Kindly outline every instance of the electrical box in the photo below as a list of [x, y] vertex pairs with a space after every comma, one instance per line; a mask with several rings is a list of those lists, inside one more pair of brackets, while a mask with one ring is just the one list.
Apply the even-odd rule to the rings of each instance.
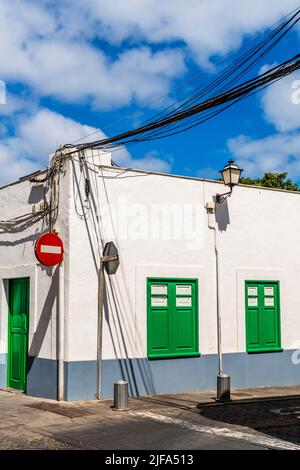
[[215, 204], [212, 200], [211, 202], [207, 202], [205, 206], [207, 210], [207, 211], [212, 212], [216, 211], [215, 210]]

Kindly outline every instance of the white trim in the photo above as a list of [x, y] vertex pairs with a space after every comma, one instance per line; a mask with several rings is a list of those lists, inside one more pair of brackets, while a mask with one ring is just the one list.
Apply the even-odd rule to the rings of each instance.
[[61, 254], [62, 252], [62, 248], [61, 246], [45, 245], [41, 245], [40, 249], [41, 253], [57, 254]]

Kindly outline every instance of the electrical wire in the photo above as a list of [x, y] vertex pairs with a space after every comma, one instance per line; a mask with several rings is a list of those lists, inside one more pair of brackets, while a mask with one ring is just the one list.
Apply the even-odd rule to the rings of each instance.
[[68, 144], [63, 146], [64, 150], [70, 150], [65, 154], [70, 156], [78, 151], [82, 151], [86, 149], [116, 149], [142, 142], [146, 142], [174, 135], [206, 122], [246, 97], [262, 90], [267, 86], [299, 69], [299, 54], [292, 58], [255, 77], [240, 83], [242, 79], [290, 32], [300, 20], [300, 8], [285, 16], [284, 20], [277, 22], [277, 26], [265, 36], [263, 40], [256, 44], [239, 57], [239, 59], [229, 66], [215, 79], [203, 87], [198, 87], [185, 99], [179, 101], [173, 109], [167, 108], [159, 114], [161, 119], [152, 119], [145, 124], [135, 129], [104, 139], [78, 145]]
[[[225, 110], [230, 103], [234, 104], [242, 98], [253, 94], [274, 82], [300, 69], [300, 54], [272, 68], [267, 71], [232, 88], [225, 92], [198, 103], [191, 107], [169, 115], [164, 118], [133, 130], [104, 139], [86, 144], [82, 144], [69, 152], [65, 154], [69, 156], [74, 153], [88, 149], [108, 149], [116, 146], [132, 143], [149, 141], [176, 134], [178, 127], [189, 129], [189, 119], [201, 113], [206, 113], [204, 119], [200, 118], [199, 123], [211, 118], [215, 113], [219, 113]], [[65, 150], [73, 147], [64, 146]]]
[[58, 216], [60, 193], [60, 180], [66, 169], [67, 162], [77, 154], [82, 161], [86, 161], [85, 150], [90, 149], [97, 149], [115, 151], [122, 147], [172, 136], [184, 132], [213, 118], [241, 101], [300, 69], [300, 53], [289, 59], [252, 78], [245, 79], [251, 70], [261, 62], [295, 26], [300, 20], [300, 8], [297, 8], [276, 23], [275, 27], [263, 35], [263, 39], [256, 42], [226, 68], [214, 79], [203, 86], [198, 86], [188, 95], [168, 106], [145, 123], [137, 128], [103, 139], [77, 145], [71, 144], [65, 144], [57, 149], [51, 161], [45, 177], [40, 179], [36, 176], [31, 178], [30, 182], [44, 183], [49, 191], [49, 201], [45, 201], [45, 209], [36, 213], [28, 214], [6, 221], [0, 220], [0, 231], [12, 232], [26, 229], [46, 217], [51, 231], [53, 231]]

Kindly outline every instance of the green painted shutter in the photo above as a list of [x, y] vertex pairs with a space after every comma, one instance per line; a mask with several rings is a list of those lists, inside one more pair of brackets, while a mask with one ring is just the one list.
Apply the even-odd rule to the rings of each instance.
[[281, 350], [280, 327], [280, 310], [279, 287], [279, 282], [263, 281], [246, 281], [245, 285], [246, 289], [246, 340], [247, 352], [259, 352]]
[[25, 391], [26, 385], [26, 372], [28, 348], [28, 330], [29, 308], [29, 279], [25, 278], [20, 279], [11, 279], [9, 282], [9, 310], [8, 333], [8, 386], [20, 390]]
[[149, 278], [147, 282], [147, 343], [148, 357], [152, 358], [161, 357], [173, 357], [199, 355], [198, 350], [198, 289], [197, 280], [179, 279]]

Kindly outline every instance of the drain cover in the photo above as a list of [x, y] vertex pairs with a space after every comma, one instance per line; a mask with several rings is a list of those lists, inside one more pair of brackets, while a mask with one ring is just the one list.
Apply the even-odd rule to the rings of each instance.
[[50, 412], [65, 416], [71, 418], [75, 418], [89, 415], [94, 413], [87, 409], [86, 408], [78, 407], [67, 406], [54, 403], [41, 402], [39, 403], [38, 403], [27, 405], [28, 407]]

